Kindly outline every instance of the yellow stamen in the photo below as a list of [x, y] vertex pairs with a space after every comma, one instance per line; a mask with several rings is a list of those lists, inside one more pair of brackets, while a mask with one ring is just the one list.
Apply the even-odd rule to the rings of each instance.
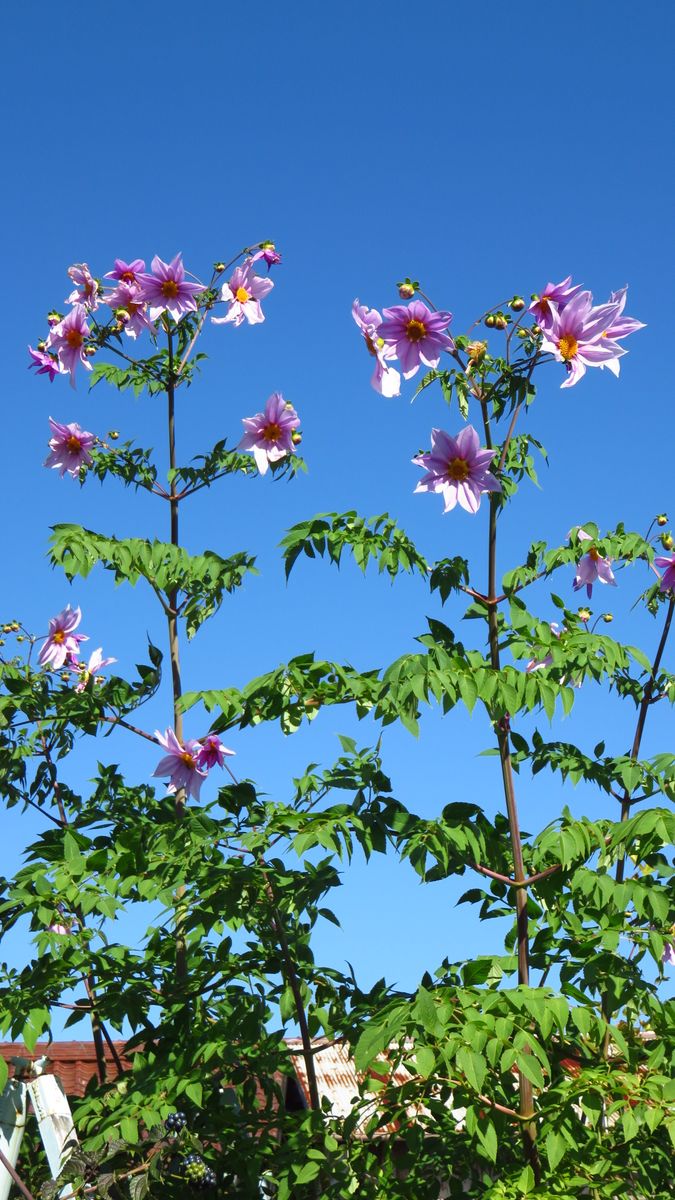
[[427, 335], [427, 330], [425, 325], [421, 320], [412, 319], [407, 323], [406, 330], [406, 334], [409, 340], [413, 342], [418, 342], [424, 339]]
[[448, 461], [447, 470], [449, 477], [454, 481], [461, 482], [467, 479], [470, 473], [469, 465], [466, 460], [457, 457]]
[[52, 641], [58, 644], [62, 644], [65, 640], [65, 634], [62, 630], [58, 630], [53, 634]]
[[563, 334], [559, 340], [559, 350], [563, 361], [567, 362], [574, 358], [578, 351], [578, 340], [571, 334]]
[[194, 768], [196, 764], [195, 759], [189, 752], [185, 751], [180, 755], [181, 760], [190, 768]]
[[160, 289], [163, 296], [168, 299], [175, 299], [179, 294], [179, 284], [174, 280], [170, 279], [163, 282]]
[[281, 435], [281, 429], [279, 425], [275, 423], [270, 423], [263, 429], [263, 436], [266, 441], [272, 442], [277, 440]]
[[592, 547], [588, 552], [589, 556], [592, 560], [597, 562], [601, 558], [600, 554], [596, 547]]
[[82, 346], [84, 340], [83, 336], [79, 330], [72, 328], [68, 330], [66, 337], [66, 341], [69, 347], [76, 349]]
[[72, 453], [77, 453], [82, 450], [82, 443], [75, 435], [71, 435], [66, 442], [66, 448]]
[[235, 300], [242, 304], [246, 303], [250, 298], [248, 291], [243, 287], [241, 286], [236, 289], [235, 295]]

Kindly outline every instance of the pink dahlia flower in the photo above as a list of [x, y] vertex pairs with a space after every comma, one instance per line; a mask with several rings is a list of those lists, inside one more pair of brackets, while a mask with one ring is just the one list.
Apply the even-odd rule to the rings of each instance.
[[[620, 341], [636, 331], [646, 327], [644, 323], [637, 320], [623, 315], [623, 311], [625, 307], [627, 294], [627, 285], [621, 289], [610, 294], [609, 304], [618, 306], [617, 313], [602, 336], [614, 342]], [[606, 367], [618, 377], [620, 370], [620, 365], [618, 356], [601, 364], [602, 367]]]
[[670, 589], [675, 590], [675, 552], [670, 556], [657, 556], [654, 561], [657, 566], [664, 568], [664, 573], [660, 582], [660, 590], [664, 592]]
[[572, 285], [572, 279], [571, 275], [557, 284], [549, 282], [539, 297], [530, 305], [529, 310], [533, 315], [536, 321], [543, 329], [547, 329], [551, 324], [553, 311], [561, 312], [571, 300], [575, 298], [582, 290], [581, 285]]
[[180, 252], [168, 265], [156, 255], [152, 260], [151, 267], [152, 274], [145, 273], [138, 276], [140, 287], [140, 301], [148, 303], [150, 319], [154, 321], [167, 310], [177, 324], [186, 312], [197, 311], [195, 296], [204, 291], [203, 285], [186, 281], [182, 257]]
[[479, 510], [482, 492], [501, 492], [501, 486], [488, 468], [494, 456], [494, 450], [480, 447], [479, 435], [471, 425], [466, 425], [455, 438], [441, 429], [433, 429], [431, 436], [431, 452], [418, 455], [411, 461], [428, 472], [415, 488], [415, 492], [441, 492], [445, 501], [445, 513], [454, 508], [457, 503], [468, 512], [474, 514]]
[[156, 740], [167, 750], [167, 754], [161, 759], [153, 773], [154, 777], [170, 778], [167, 789], [171, 794], [184, 789], [188, 796], [198, 799], [202, 783], [206, 777], [206, 772], [198, 766], [198, 756], [202, 749], [201, 743], [195, 739], [181, 743], [177, 740], [174, 730], [169, 728], [163, 736], [159, 731], [155, 731]]
[[76, 662], [71, 662], [71, 668], [79, 677], [74, 690], [79, 693], [84, 692], [90, 683], [94, 685], [102, 679], [101, 672], [108, 666], [117, 661], [114, 657], [102, 658], [102, 647], [98, 647], [90, 656], [87, 664]]
[[288, 454], [296, 452], [292, 434], [300, 426], [300, 420], [292, 404], [286, 403], [280, 393], [273, 393], [267, 401], [264, 412], [256, 414], [252, 417], [241, 419], [246, 432], [238, 445], [239, 449], [252, 450], [256, 464], [261, 475], [266, 473], [270, 464], [279, 461]]
[[281, 254], [277, 252], [276, 248], [273, 243], [263, 243], [250, 259], [251, 263], [262, 260], [266, 262], [269, 271], [272, 265], [277, 265], [281, 263]]
[[[577, 565], [577, 572], [573, 585], [574, 590], [578, 591], [585, 586], [588, 598], [592, 597], [592, 585], [597, 582], [617, 586], [611, 567], [611, 560], [607, 557], [602, 557], [596, 547], [592, 545], [589, 550], [580, 560]], [[577, 537], [581, 541], [592, 541], [591, 537], [583, 529], [579, 529]]]
[[66, 299], [66, 303], [83, 305], [91, 311], [97, 310], [99, 302], [98, 298], [99, 286], [97, 281], [91, 274], [87, 263], [80, 263], [70, 267], [67, 272], [72, 281], [77, 285]]
[[454, 349], [453, 339], [445, 332], [452, 319], [452, 314], [444, 311], [432, 312], [422, 301], [412, 301], [408, 306], [399, 305], [383, 309], [383, 321], [376, 333], [386, 344], [394, 346], [403, 369], [404, 378], [408, 379], [414, 375], [422, 364], [433, 368], [439, 364], [441, 351]]
[[28, 349], [33, 360], [29, 365], [29, 369], [33, 368], [37, 368], [37, 374], [48, 374], [52, 383], [56, 375], [63, 373], [61, 365], [57, 357], [54, 355], [44, 351], [36, 350], [29, 346]]
[[[547, 668], [551, 666], [553, 662], [553, 656], [549, 654], [541, 659], [533, 659], [528, 662], [525, 669], [527, 674], [534, 671]], [[560, 638], [560, 630], [557, 622], [550, 622], [550, 628], [555, 637]]]
[[216, 765], [222, 767], [226, 756], [232, 756], [236, 753], [225, 746], [215, 734], [210, 734], [203, 740], [201, 749], [197, 756], [197, 764], [199, 768], [207, 770]]
[[113, 270], [105, 274], [104, 278], [114, 279], [125, 283], [138, 285], [145, 270], [145, 261], [141, 259], [137, 259], [133, 260], [129, 263], [116, 257]]
[[593, 307], [591, 292], [584, 291], [578, 294], [560, 311], [552, 309], [550, 322], [544, 333], [542, 348], [546, 351], [552, 353], [557, 360], [565, 364], [567, 376], [560, 387], [572, 386], [585, 374], [587, 367], [606, 365], [626, 352], [618, 343], [605, 335], [619, 312], [619, 304], [610, 304]]
[[147, 306], [142, 297], [140, 286], [126, 282], [121, 282], [110, 292], [104, 294], [103, 301], [115, 311], [121, 309], [128, 315], [123, 323], [124, 331], [128, 336], [134, 339], [143, 331], [154, 333], [155, 329], [147, 314]]
[[76, 479], [82, 465], [90, 465], [92, 460], [90, 450], [97, 440], [94, 434], [82, 430], [78, 423], [60, 424], [49, 416], [49, 422], [53, 435], [49, 442], [50, 452], [43, 466], [59, 469], [61, 478], [67, 472]]
[[221, 299], [229, 304], [225, 317], [211, 317], [213, 324], [233, 323], [237, 327], [246, 319], [250, 324], [262, 323], [265, 319], [260, 303], [274, 287], [273, 280], [256, 275], [252, 268], [253, 259], [248, 259], [235, 269], [229, 281], [221, 286]]
[[48, 632], [45, 642], [40, 651], [38, 657], [39, 664], [44, 667], [50, 666], [55, 670], [61, 669], [69, 657], [77, 660], [80, 642], [88, 640], [86, 636], [74, 632], [81, 622], [81, 611], [79, 607], [74, 609], [68, 604], [57, 616], [50, 619], [48, 625]]
[[387, 398], [400, 395], [400, 373], [388, 364], [397, 357], [393, 346], [387, 345], [377, 332], [382, 322], [381, 314], [376, 310], [370, 310], [355, 299], [352, 306], [352, 316], [362, 334], [368, 352], [376, 360], [370, 386]]
[[79, 361], [90, 372], [92, 368], [85, 354], [85, 340], [90, 332], [86, 317], [86, 311], [83, 305], [77, 303], [69, 314], [52, 327], [46, 342], [46, 349], [56, 351], [63, 373], [69, 372], [71, 377], [71, 385], [75, 387], [75, 370]]

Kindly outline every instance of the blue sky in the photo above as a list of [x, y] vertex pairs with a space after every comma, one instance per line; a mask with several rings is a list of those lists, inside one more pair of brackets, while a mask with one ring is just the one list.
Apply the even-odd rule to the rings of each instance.
[[[7, 288], [3, 326], [5, 373], [5, 566], [2, 611], [39, 632], [67, 600], [82, 605], [86, 631], [125, 667], [143, 659], [146, 629], [161, 644], [161, 618], [139, 589], [118, 589], [99, 574], [71, 588], [45, 561], [48, 524], [72, 520], [109, 533], [166, 537], [167, 515], [158, 501], [90, 481], [85, 490], [42, 469], [50, 415], [105, 435], [109, 428], [164, 451], [159, 403], [35, 378], [26, 369], [26, 347], [44, 333], [44, 317], [69, 291], [65, 268], [83, 259], [102, 275], [116, 256], [170, 259], [178, 250], [198, 276], [245, 244], [271, 236], [284, 254], [262, 327], [209, 329], [202, 347], [211, 355], [199, 383], [180, 400], [178, 423], [182, 461], [223, 437], [238, 440], [241, 418], [259, 410], [273, 389], [292, 399], [302, 418], [309, 474], [290, 485], [238, 479], [193, 502], [183, 522], [189, 549], [253, 550], [261, 571], [184, 654], [185, 688], [237, 684], [306, 649], [363, 667], [383, 665], [413, 646], [427, 615], [441, 616], [469, 641], [458, 607], [442, 613], [416, 580], [363, 579], [354, 568], [302, 563], [286, 587], [277, 547], [285, 528], [317, 511], [391, 512], [429, 557], [482, 551], [486, 514], [443, 516], [439, 498], [412, 495], [419, 474], [409, 461], [438, 423], [452, 431], [457, 420], [436, 393], [385, 401], [368, 386], [371, 366], [349, 314], [353, 297], [380, 308], [398, 301], [394, 281], [411, 274], [463, 330], [487, 306], [517, 291], [526, 295], [571, 272], [603, 302], [611, 289], [630, 283], [628, 311], [648, 324], [630, 343], [619, 380], [595, 370], [572, 390], [559, 391], [560, 369], [548, 367], [529, 424], [551, 452], [540, 491], [523, 489], [505, 528], [500, 566], [506, 569], [536, 535], [557, 544], [571, 525], [587, 519], [644, 530], [655, 513], [672, 506], [672, 404], [667, 355], [672, 323], [672, 194], [670, 58], [674, 22], [672, 5], [615, 3], [611, 11], [576, 0], [558, 8], [433, 2], [420, 9], [405, 3], [199, 5], [192, 19], [181, 4], [120, 9], [74, 5], [65, 13], [33, 5], [7, 14], [2, 76], [6, 92], [4, 217]], [[366, 982], [380, 974], [412, 986], [424, 968], [473, 952], [477, 935], [465, 910], [452, 907], [470, 877], [421, 889], [409, 869], [389, 861], [352, 869], [335, 904], [344, 928], [321, 932], [317, 955], [352, 961]], [[397, 796], [431, 816], [452, 799], [479, 797], [491, 811], [499, 805], [494, 761], [475, 757], [490, 742], [486, 723], [457, 714], [443, 720], [431, 712], [418, 740], [390, 728], [382, 745]], [[372, 744], [378, 730], [334, 709], [292, 740], [269, 728], [235, 736], [238, 771], [278, 795], [309, 760], [333, 761], [340, 731]], [[629, 743], [632, 717], [588, 688], [563, 732], [591, 746], [610, 728], [617, 753]], [[649, 620], [627, 616], [641, 581], [631, 577], [612, 598], [618, 636], [653, 650], [658, 634]], [[523, 826], [537, 829], [558, 813], [563, 796], [555, 780], [522, 784]], [[140, 779], [153, 770], [153, 751], [119, 739], [103, 747]], [[16, 856], [39, 824], [12, 811], [6, 819], [8, 854]], [[647, 735], [648, 752], [672, 746], [672, 716], [660, 713]], [[170, 723], [168, 692], [147, 714], [148, 728]], [[83, 746], [77, 770], [84, 779], [102, 747]], [[574, 806], [605, 812], [597, 795], [567, 797]], [[541, 618], [555, 616], [542, 592]]]

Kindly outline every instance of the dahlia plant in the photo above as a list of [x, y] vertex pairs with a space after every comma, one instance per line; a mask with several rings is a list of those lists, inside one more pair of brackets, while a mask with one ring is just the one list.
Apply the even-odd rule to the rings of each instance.
[[[663, 513], [641, 534], [583, 520], [554, 548], [539, 540], [499, 579], [497, 552], [518, 491], [536, 478], [533, 453], [543, 448], [521, 425], [532, 410], [540, 367], [574, 387], [593, 366], [617, 373], [624, 339], [642, 324], [624, 315], [625, 288], [600, 305], [569, 277], [526, 303], [516, 295], [480, 317], [492, 342], [450, 330], [453, 320], [409, 279], [398, 286], [401, 303], [379, 310], [354, 302], [352, 314], [375, 365], [371, 381], [379, 403], [395, 404], [406, 382], [427, 367], [415, 390], [428, 402], [434, 384], [454, 410], [449, 430], [430, 424], [430, 449], [412, 457], [425, 473], [414, 491], [441, 493], [445, 512], [429, 507], [429, 520], [470, 521], [485, 555], [430, 561], [387, 513], [367, 521], [354, 512], [325, 514], [294, 525], [282, 542], [287, 576], [302, 557], [374, 561], [394, 579], [405, 570], [467, 626], [466, 642], [435, 614], [419, 643], [382, 671], [301, 656], [240, 687], [184, 690], [183, 646], [253, 570], [252, 554], [191, 553], [181, 544], [181, 513], [188, 498], [234, 474], [293, 476], [299, 467], [300, 417], [278, 391], [252, 416], [229, 412], [235, 447], [221, 441], [193, 465], [179, 465], [180, 400], [201, 362], [196, 348], [205, 323], [262, 325], [280, 257], [272, 243], [261, 241], [199, 280], [181, 260], [119, 260], [99, 279], [85, 262], [70, 267], [69, 313], [50, 312], [47, 333], [29, 353], [37, 374], [165, 397], [166, 457], [50, 419], [48, 466], [86, 483], [89, 476], [146, 490], [166, 511], [168, 539], [120, 538], [68, 523], [53, 527], [50, 556], [71, 581], [101, 565], [120, 582], [147, 583], [164, 627], [132, 681], [115, 675], [101, 645], [84, 663], [79, 646], [96, 628], [94, 611], [68, 604], [36, 631], [6, 620], [0, 669], [0, 793], [14, 816], [36, 809], [45, 826], [0, 894], [3, 936], [15, 927], [33, 931], [22, 969], [1, 968], [0, 1030], [32, 1050], [64, 1010], [70, 1026], [90, 1024], [98, 1075], [72, 1109], [80, 1143], [54, 1183], [37, 1149], [20, 1159], [15, 1172], [24, 1193], [179, 1198], [192, 1189], [228, 1196], [323, 1197], [660, 1197], [670, 1196], [675, 1125], [672, 1006], [662, 984], [674, 956], [671, 855], [675, 754], [644, 754], [643, 739], [652, 708], [675, 701], [675, 677], [667, 668], [675, 591], [673, 544]], [[455, 874], [474, 877], [462, 898], [484, 920], [506, 918], [506, 939], [487, 954], [433, 963], [413, 992], [386, 983], [361, 988], [354, 973], [314, 961], [316, 922], [334, 919], [325, 902], [355, 850], [392, 854], [428, 886]], [[427, 705], [481, 712], [503, 804], [457, 795], [430, 816], [416, 813], [413, 797], [394, 798], [380, 755], [345, 736], [340, 758], [264, 795], [232, 769], [236, 729], [278, 720], [285, 736], [334, 703], [353, 707], [359, 717], [417, 733]], [[652, 654], [610, 636], [572, 603], [574, 590], [621, 584], [630, 562], [641, 602], [660, 625]], [[518, 781], [526, 772], [593, 784], [607, 800], [605, 817], [576, 817], [566, 808], [532, 835], [521, 830]], [[635, 711], [635, 732], [628, 752], [608, 734], [577, 745], [553, 737], [558, 721], [593, 680]], [[90, 788], [76, 790], [72, 755], [81, 739], [101, 738], [113, 730], [156, 748], [152, 778], [131, 778], [118, 764], [101, 761]], [[338, 1116], [321, 1086], [320, 1054], [335, 1045], [348, 1047], [361, 1080], [351, 1113]], [[122, 911], [148, 915], [151, 921], [139, 947], [118, 935]], [[143, 719], [152, 698], [167, 705], [162, 733]], [[294, 1073], [301, 1079], [305, 1104], [291, 1103]]]

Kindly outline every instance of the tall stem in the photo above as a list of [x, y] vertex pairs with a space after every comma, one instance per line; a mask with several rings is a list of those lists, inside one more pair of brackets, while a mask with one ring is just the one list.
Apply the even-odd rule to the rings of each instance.
[[[518, 813], [510, 748], [508, 713], [497, 713], [495, 725], [499, 751], [503, 790], [509, 825], [514, 868], [518, 961], [518, 984], [524, 986], [530, 986], [529, 960], [528, 901]], [[497, 566], [496, 556], [497, 538], [498, 499], [492, 492], [489, 498], [490, 506], [488, 540], [488, 629], [491, 667], [496, 671], [500, 671], [499, 630], [496, 598]], [[536, 1143], [536, 1123], [531, 1119], [534, 1115], [532, 1083], [519, 1071], [519, 1104], [521, 1116], [529, 1120], [523, 1126], [524, 1151], [538, 1183], [540, 1178], [540, 1166]], [[481, 404], [487, 446], [492, 446], [489, 415], [486, 402], [482, 400]]]
[[307, 1078], [310, 1104], [311, 1110], [320, 1111], [321, 1105], [313, 1051], [300, 983], [283, 923], [283, 919], [278, 909], [273, 888], [267, 875], [264, 871], [265, 887], [271, 907], [273, 929], [278, 940], [284, 963], [284, 975], [293, 995], [296, 1014], [300, 1031], [303, 1056]]
[[[179, 502], [174, 474], [176, 466], [175, 435], [175, 395], [176, 379], [174, 371], [173, 336], [171, 330], [167, 327], [169, 369], [167, 387], [168, 417], [168, 447], [171, 476], [169, 497], [170, 509], [170, 541], [173, 546], [179, 546]], [[173, 722], [175, 735], [178, 742], [183, 744], [183, 720], [180, 702], [182, 691], [178, 626], [178, 588], [172, 588], [168, 595], [167, 624], [172, 677], [173, 705]], [[175, 930], [176, 952], [176, 974], [179, 981], [184, 982], [187, 977], [187, 948], [185, 930], [185, 915], [184, 906], [185, 886], [181, 884], [176, 890], [176, 915]], [[175, 811], [178, 821], [182, 820], [185, 814], [185, 788], [179, 788], [175, 795]]]
[[[668, 638], [675, 608], [675, 595], [669, 601], [663, 629], [649, 678], [645, 686], [642, 699], [639, 707], [635, 733], [630, 754], [631, 759], [637, 760], [639, 754], [648, 711], [652, 700], [655, 682]], [[621, 822], [626, 822], [630, 814], [631, 800], [631, 793], [626, 789], [623, 795], [621, 803]], [[619, 883], [623, 881], [625, 868], [625, 855], [617, 862], [616, 879]]]

